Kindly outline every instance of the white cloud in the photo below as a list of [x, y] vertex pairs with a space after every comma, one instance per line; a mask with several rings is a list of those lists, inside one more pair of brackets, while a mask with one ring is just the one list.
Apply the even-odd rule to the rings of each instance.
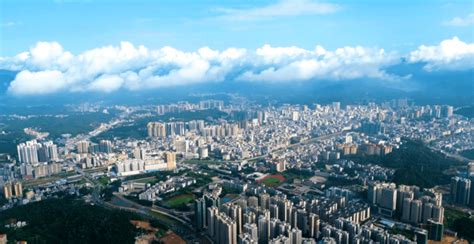
[[121, 87], [124, 82], [123, 78], [117, 75], [102, 75], [91, 83], [89, 87], [90, 90], [94, 91], [111, 92], [117, 90]]
[[[19, 72], [8, 88], [9, 93], [20, 95], [47, 94], [59, 92], [111, 92], [123, 89], [135, 91], [165, 87], [231, 80], [254, 82], [280, 82], [334, 80], [369, 78], [388, 80], [396, 80], [401, 78], [386, 72], [385, 68], [398, 63], [401, 58], [398, 54], [381, 49], [357, 46], [348, 46], [331, 50], [318, 46], [310, 50], [294, 46], [286, 47], [276, 47], [265, 45], [255, 50], [249, 50], [238, 48], [230, 48], [220, 51], [205, 47], [193, 52], [186, 52], [168, 46], [160, 49], [149, 49], [143, 46], [136, 46], [126, 41], [117, 46], [106, 46], [89, 50], [76, 54], [67, 51], [57, 42], [39, 42], [28, 50], [12, 57], [0, 57], [0, 69], [15, 70]], [[436, 46], [421, 46], [407, 56], [410, 63], [425, 62], [427, 70], [438, 69], [460, 69], [473, 67], [474, 45], [465, 43], [455, 37]]]
[[455, 17], [452, 19], [443, 23], [444, 25], [451, 26], [463, 27], [470, 26], [474, 25], [474, 13], [470, 13], [465, 17]]
[[[31, 58], [29, 61], [31, 66], [35, 67], [39, 69], [56, 69], [63, 70], [70, 66], [70, 63], [73, 57], [73, 55], [69, 52], [65, 52], [60, 44], [56, 42], [38, 42], [35, 46], [30, 49]], [[28, 54], [22, 54], [26, 56]]]
[[409, 56], [409, 61], [413, 63], [418, 62], [423, 62], [427, 64], [423, 67], [428, 71], [433, 70], [438, 70], [443, 69], [452, 70], [469, 69], [474, 68], [474, 43], [466, 43], [460, 40], [456, 37], [442, 41], [439, 45], [433, 46], [427, 46], [423, 45], [419, 46], [417, 50], [411, 52]]
[[382, 49], [369, 48], [359, 47], [347, 47], [339, 48], [334, 51], [326, 51], [323, 47], [318, 46], [313, 50], [307, 50], [295, 47], [283, 48], [274, 48], [267, 45], [262, 48], [258, 49], [256, 53], [268, 66], [262, 70], [258, 71], [246, 71], [238, 78], [244, 80], [274, 82], [301, 81], [313, 79], [328, 79], [332, 80], [351, 79], [366, 77], [384, 79], [391, 79], [395, 77], [385, 73], [382, 68], [398, 62], [398, 56], [394, 53], [387, 53]]
[[94, 91], [111, 92], [123, 88], [131, 90], [140, 90], [154, 88], [206, 82], [216, 82], [225, 80], [229, 72], [233, 71], [236, 66], [245, 59], [246, 49], [229, 48], [221, 52], [204, 47], [195, 52], [184, 52], [167, 46], [157, 50], [150, 50], [143, 46], [136, 47], [130, 43], [124, 41], [118, 46], [109, 46], [88, 50], [78, 55], [74, 55], [64, 50], [62, 46], [55, 42], [38, 42], [34, 47], [13, 57], [6, 57], [0, 58], [0, 68], [20, 71], [8, 89], [11, 93], [20, 95], [45, 94], [65, 91], [74, 92]]
[[36, 72], [30, 72], [29, 70], [25, 70], [18, 73], [14, 81], [12, 81], [9, 87], [9, 91], [15, 94], [30, 95], [37, 95], [54, 93], [63, 90], [67, 87], [67, 82], [64, 76], [60, 71], [54, 70], [48, 70]]
[[241, 20], [248, 20], [269, 19], [278, 17], [308, 15], [316, 15], [333, 13], [339, 10], [339, 5], [310, 0], [281, 0], [275, 3], [261, 7], [249, 8], [220, 8], [215, 10], [222, 14], [220, 18], [236, 21]]

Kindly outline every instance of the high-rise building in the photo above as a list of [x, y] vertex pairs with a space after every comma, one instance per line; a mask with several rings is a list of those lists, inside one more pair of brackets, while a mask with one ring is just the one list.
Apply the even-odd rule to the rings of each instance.
[[7, 182], [3, 185], [2, 190], [3, 194], [5, 199], [9, 199], [13, 197], [22, 198], [23, 196], [23, 192], [22, 183], [20, 182]]
[[374, 183], [369, 185], [368, 194], [368, 199], [370, 203], [379, 206], [379, 214], [385, 215], [392, 216], [396, 210], [397, 204], [397, 192], [396, 185], [392, 183]]
[[419, 200], [414, 200], [411, 202], [410, 215], [410, 222], [415, 223], [416, 223], [420, 222], [422, 213], [422, 202]]
[[444, 208], [441, 206], [433, 206], [433, 210], [431, 219], [435, 220], [435, 221], [443, 223], [444, 221]]
[[205, 226], [207, 222], [206, 219], [206, 214], [207, 216], [206, 209], [206, 204], [204, 198], [200, 198], [196, 199], [194, 204], [195, 218], [195, 223], [196, 227], [198, 230], [202, 230]]
[[426, 230], [422, 229], [417, 229], [414, 231], [415, 239], [416, 243], [419, 244], [427, 244], [428, 240], [428, 232]]
[[13, 194], [12, 188], [12, 184], [9, 182], [8, 182], [3, 185], [3, 189], [2, 191], [5, 199], [8, 199], [12, 198]]
[[257, 114], [257, 118], [260, 125], [264, 125], [262, 124], [266, 123], [266, 113], [262, 111], [258, 111]]
[[444, 227], [442, 223], [432, 220], [428, 220], [428, 239], [436, 241], [440, 241], [443, 239]]
[[208, 208], [207, 209], [207, 214], [206, 218], [207, 222], [207, 228], [208, 234], [211, 238], [215, 238], [215, 237], [217, 234], [216, 219], [215, 219], [217, 214], [219, 213], [218, 209], [216, 206], [212, 206]]
[[174, 145], [176, 152], [183, 153], [184, 153], [188, 152], [189, 146], [189, 142], [183, 137], [179, 137], [175, 140]]
[[446, 105], [441, 108], [441, 115], [446, 118], [452, 117], [453, 116], [453, 112], [454, 110], [453, 106], [450, 106]]
[[228, 212], [228, 215], [235, 221], [237, 230], [237, 235], [241, 234], [242, 232], [243, 222], [242, 209], [237, 205], [231, 205]]
[[23, 192], [22, 183], [20, 182], [14, 182], [13, 185], [13, 192], [14, 196], [19, 198], [23, 197]]
[[320, 221], [319, 216], [313, 213], [310, 213], [309, 216], [309, 232], [308, 236], [312, 238], [318, 238], [319, 236]]
[[30, 140], [32, 141], [28, 141], [25, 143], [20, 143], [17, 147], [18, 158], [20, 163], [35, 163], [39, 162], [38, 155], [38, 148], [42, 146], [34, 140]]
[[258, 219], [258, 231], [259, 243], [261, 244], [265, 244], [269, 242], [270, 230], [269, 218], [263, 217], [265, 216], [260, 216]]
[[270, 204], [270, 205], [269, 209], [271, 218], [275, 218], [279, 219], [279, 216], [278, 211], [279, 213], [278, 206], [275, 204]]
[[89, 153], [89, 147], [90, 143], [87, 141], [79, 141], [77, 144], [77, 152], [81, 154], [84, 154]]
[[252, 197], [249, 197], [247, 201], [248, 201], [248, 203], [249, 207], [256, 208], [259, 206], [258, 203], [258, 198], [254, 196], [250, 196]]
[[269, 239], [272, 239], [278, 236], [279, 233], [278, 228], [279, 224], [280, 226], [280, 220], [274, 218], [270, 218], [270, 230]]
[[171, 170], [176, 169], [176, 154], [173, 152], [165, 152], [165, 161], [167, 165], [168, 170]]
[[152, 138], [155, 137], [162, 137], [160, 138], [166, 137], [166, 129], [165, 124], [157, 122], [149, 122], [147, 125], [147, 133], [148, 137]]
[[206, 147], [200, 147], [198, 151], [199, 155], [200, 160], [201, 159], [205, 159], [209, 157], [208, 150], [208, 148]]
[[226, 215], [222, 213], [220, 213], [215, 217], [217, 218], [218, 228], [218, 235], [217, 233], [218, 238], [216, 239], [216, 243], [221, 244], [237, 244], [237, 232], [236, 223], [231, 218]]
[[41, 143], [43, 144], [38, 143], [37, 146], [37, 150], [38, 160], [39, 162], [43, 162], [58, 161], [59, 159], [57, 147], [52, 141], [48, 141], [46, 142]]
[[101, 140], [99, 143], [99, 151], [103, 153], [112, 153], [112, 142], [108, 140]]
[[59, 157], [57, 145], [55, 145], [52, 141], [48, 141], [48, 142], [43, 143], [43, 147], [44, 145], [47, 149], [49, 158], [51, 161], [58, 161], [59, 159]]
[[256, 224], [254, 223], [245, 223], [243, 227], [243, 231], [244, 233], [248, 233], [253, 240], [258, 240], [258, 228]]
[[423, 223], [427, 223], [428, 220], [432, 218], [433, 214], [433, 210], [434, 206], [432, 203], [425, 203], [423, 204], [422, 213], [422, 221]]
[[302, 231], [296, 228], [293, 228], [290, 232], [290, 240], [292, 244], [301, 244], [302, 242]]
[[300, 230], [306, 235], [308, 232], [308, 217], [307, 213], [305, 209], [297, 209], [299, 210], [295, 211], [296, 215], [296, 221], [295, 226]]
[[246, 233], [243, 233], [238, 236], [238, 243], [241, 244], [258, 244], [258, 240], [252, 238], [250, 234]]
[[145, 160], [146, 156], [146, 150], [142, 148], [138, 148], [138, 147], [133, 150], [133, 157], [136, 159]]
[[254, 212], [252, 212], [248, 211], [250, 212], [245, 212], [243, 215], [243, 223], [250, 223], [248, 224], [256, 223], [256, 216]]
[[471, 189], [471, 182], [469, 179], [458, 177], [453, 177], [451, 180], [451, 199], [453, 203], [455, 203], [465, 205], [469, 205]]
[[283, 199], [279, 198], [277, 201], [278, 209], [279, 211], [278, 216], [280, 220], [285, 222], [289, 222], [290, 220], [291, 215], [290, 214], [292, 206], [292, 203], [287, 199]]
[[264, 193], [260, 195], [259, 196], [259, 204], [261, 208], [265, 209], [269, 209], [270, 201], [270, 195], [268, 193]]

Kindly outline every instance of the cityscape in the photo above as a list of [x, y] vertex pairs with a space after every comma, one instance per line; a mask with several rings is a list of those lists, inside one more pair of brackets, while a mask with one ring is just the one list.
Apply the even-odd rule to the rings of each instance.
[[0, 5], [0, 244], [22, 243], [253, 244], [466, 244], [474, 242], [474, 4], [470, 1], [374, 1], [297, 0], [233, 1], [160, 1], [4, 0]]
[[[362, 243], [370, 242], [425, 243], [429, 240], [441, 241], [445, 238], [458, 238], [456, 230], [445, 228], [447, 212], [470, 213], [474, 202], [474, 190], [471, 186], [474, 163], [460, 153], [472, 148], [474, 141], [473, 120], [454, 113], [453, 105], [415, 105], [405, 98], [376, 104], [341, 105], [340, 101], [328, 104], [265, 106], [255, 104], [227, 102], [220, 100], [203, 100], [197, 103], [183, 102], [152, 106], [122, 107], [120, 113], [108, 123], [103, 123], [86, 134], [64, 138], [55, 142], [36, 134], [38, 138], [17, 144], [17, 158], [3, 153], [2, 173], [4, 198], [2, 211], [57, 197], [62, 192], [98, 206], [129, 211], [152, 218], [157, 214], [167, 216], [169, 222], [162, 223], [181, 242], [236, 243]], [[127, 138], [99, 139], [100, 135], [118, 128], [125, 123], [136, 124], [138, 119], [142, 125], [143, 138]], [[156, 116], [179, 115], [190, 113], [189, 119], [172, 117], [168, 120], [153, 120]], [[156, 235], [142, 234], [137, 241], [153, 241]], [[426, 177], [421, 176], [432, 171], [423, 167], [439, 167], [431, 170], [440, 178]], [[15, 228], [27, 223], [17, 220]], [[100, 111], [115, 109], [98, 106]], [[434, 155], [410, 155], [425, 152]], [[408, 161], [390, 162], [394, 158]], [[437, 160], [436, 164], [422, 160]], [[413, 176], [404, 170], [413, 170]]]

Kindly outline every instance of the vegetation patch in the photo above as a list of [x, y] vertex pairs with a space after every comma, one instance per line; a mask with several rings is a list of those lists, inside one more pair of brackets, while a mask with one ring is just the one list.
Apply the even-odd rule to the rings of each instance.
[[184, 205], [185, 205], [193, 201], [195, 198], [193, 194], [179, 194], [181, 195], [174, 196], [165, 200], [165, 204], [172, 208], [178, 207]]
[[469, 118], [474, 118], [474, 106], [470, 106], [468, 107], [464, 107], [455, 111], [455, 113], [466, 117]]
[[469, 159], [474, 160], [474, 149], [469, 149], [471, 150], [465, 150], [461, 152], [460, 151], [460, 155]]
[[444, 173], [445, 172], [452, 167], [457, 167], [464, 164], [456, 159], [450, 158], [439, 152], [433, 151], [422, 142], [408, 140], [403, 143], [400, 148], [387, 155], [379, 156], [352, 156], [348, 158], [358, 163], [365, 164], [376, 164], [381, 166], [395, 169], [395, 173], [392, 180], [397, 184], [416, 185], [425, 188], [430, 188], [439, 185], [449, 184], [449, 181], [451, 176]]
[[99, 183], [105, 186], [110, 182], [110, 181], [109, 177], [105, 176], [100, 177], [98, 179]]
[[445, 207], [444, 224], [446, 228], [454, 231], [458, 232], [458, 235], [462, 237], [470, 240], [474, 240], [474, 220], [470, 218], [468, 214], [454, 208], [450, 207]]
[[[134, 243], [138, 231], [129, 220], [141, 220], [141, 217], [133, 213], [117, 210], [111, 210], [96, 206], [88, 205], [79, 200], [70, 198], [64, 198], [62, 199], [50, 199], [21, 206], [16, 207], [2, 212], [0, 216], [0, 232], [8, 234], [8, 240], [24, 240], [30, 243]], [[26, 226], [19, 228], [8, 228], [4, 226], [18, 221], [24, 221]]]
[[259, 183], [261, 183], [268, 187], [275, 187], [279, 185], [285, 181], [285, 177], [283, 175], [277, 174], [271, 174], [273, 175], [269, 175], [260, 180], [259, 179]]

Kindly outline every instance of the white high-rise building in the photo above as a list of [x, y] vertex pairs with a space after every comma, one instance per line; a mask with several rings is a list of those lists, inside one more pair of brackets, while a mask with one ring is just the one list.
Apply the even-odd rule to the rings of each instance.
[[32, 141], [28, 141], [25, 143], [21, 143], [17, 146], [18, 158], [20, 163], [35, 163], [39, 162], [38, 157], [38, 148], [42, 147], [41, 146], [36, 140], [30, 140]]

